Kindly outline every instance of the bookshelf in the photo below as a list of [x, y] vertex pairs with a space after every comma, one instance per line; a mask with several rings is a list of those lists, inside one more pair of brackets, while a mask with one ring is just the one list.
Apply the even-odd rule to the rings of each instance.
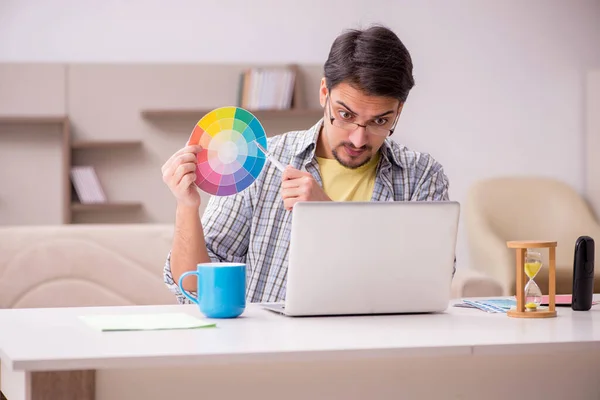
[[0, 116], [0, 123], [5, 124], [33, 124], [37, 125], [44, 124], [63, 124], [68, 120], [67, 116], [61, 115], [55, 115], [57, 116], [49, 115], [7, 115], [3, 116]]
[[[303, 117], [315, 117], [323, 113], [323, 109], [316, 107], [307, 107], [304, 95], [303, 78], [297, 65], [293, 64], [281, 67], [257, 67], [244, 69], [239, 73], [238, 96], [235, 105], [249, 111], [259, 119], [273, 119]], [[144, 108], [140, 110], [141, 117], [148, 120], [177, 120], [198, 119], [219, 106], [209, 108], [205, 107], [191, 108]]]
[[[141, 210], [144, 205], [140, 202], [118, 202], [113, 201], [86, 203], [75, 201], [74, 196], [77, 196], [76, 191], [72, 190], [68, 199], [70, 204], [71, 222], [75, 219], [75, 214], [102, 212], [100, 213], [115, 212], [124, 212]], [[109, 151], [132, 148], [141, 148], [144, 143], [140, 140], [88, 140], [80, 139], [78, 140], [72, 140], [70, 144], [71, 160], [75, 159], [76, 152], [89, 151]], [[94, 184], [100, 185], [99, 190], [104, 191], [99, 181]], [[69, 168], [76, 167], [75, 163], [71, 162]], [[94, 191], [89, 186], [88, 191]], [[91, 185], [95, 182], [88, 182]], [[90, 164], [93, 169], [94, 167]]]
[[[197, 119], [213, 110], [208, 108], [202, 108], [200, 109], [142, 109], [141, 112], [142, 117], [150, 120], [155, 119], [182, 119], [195, 118]], [[297, 117], [309, 117], [318, 115], [323, 113], [323, 109], [315, 108], [310, 109], [304, 108], [292, 108], [288, 109], [282, 109], [264, 110], [260, 109], [256, 110], [248, 110], [259, 119], [274, 118]]]
[[140, 202], [123, 202], [101, 203], [96, 203], [84, 204], [75, 202], [71, 204], [71, 209], [73, 212], [77, 212], [114, 211], [132, 211], [141, 209], [144, 205]]
[[[161, 180], [160, 166], [185, 143], [194, 124], [207, 113], [218, 107], [236, 105], [247, 109], [259, 118], [269, 137], [288, 131], [308, 128], [324, 115], [316, 96], [322, 75], [322, 65], [313, 64], [291, 65], [260, 65], [248, 63], [214, 64], [207, 63], [187, 64], [120, 63], [116, 64], [40, 64], [9, 65], [0, 63], [0, 158], [6, 173], [0, 176], [4, 187], [0, 192], [0, 220], [2, 224], [47, 223], [170, 223], [173, 219], [172, 195]], [[93, 166], [108, 198], [107, 202], [80, 202], [72, 183], [71, 170], [75, 166]], [[271, 88], [265, 91], [258, 84], [245, 94], [244, 82], [248, 88], [248, 70], [290, 69], [296, 72], [293, 82], [275, 74], [264, 74], [261, 79]], [[16, 180], [17, 173], [30, 178]], [[304, 93], [312, 93], [306, 99]]]
[[[29, 126], [34, 125], [42, 128], [46, 126], [58, 126], [61, 132], [60, 141], [62, 157], [61, 173], [62, 189], [62, 223], [67, 224], [73, 223], [74, 213], [80, 213], [122, 211], [130, 211], [142, 209], [144, 205], [140, 202], [119, 202], [91, 203], [87, 204], [74, 201], [72, 187], [72, 180], [70, 174], [74, 152], [81, 150], [112, 150], [116, 149], [141, 147], [143, 142], [139, 140], [106, 141], [94, 140], [73, 140], [71, 136], [71, 124], [69, 118], [64, 115], [0, 115], [0, 126]], [[46, 135], [45, 129], [38, 129], [40, 135]]]
[[76, 140], [71, 143], [71, 150], [83, 150], [106, 149], [111, 149], [130, 148], [135, 147], [142, 146], [143, 142], [140, 140], [118, 141], [107, 141], [85, 140]]

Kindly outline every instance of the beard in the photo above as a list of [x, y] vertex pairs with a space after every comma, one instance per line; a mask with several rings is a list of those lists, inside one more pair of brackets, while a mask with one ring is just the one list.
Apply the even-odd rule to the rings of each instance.
[[[368, 146], [364, 146], [360, 148], [356, 148], [350, 143], [342, 143], [335, 147], [337, 148], [332, 149], [332, 153], [335, 159], [342, 165], [347, 168], [352, 169], [356, 169], [366, 164], [371, 160], [372, 156], [370, 153], [372, 147]], [[350, 156], [344, 149], [345, 145], [346, 146], [358, 151], [363, 150], [365, 151], [357, 157]], [[349, 158], [349, 161], [343, 159], [340, 153]], [[360, 159], [366, 155], [369, 155], [363, 160]]]

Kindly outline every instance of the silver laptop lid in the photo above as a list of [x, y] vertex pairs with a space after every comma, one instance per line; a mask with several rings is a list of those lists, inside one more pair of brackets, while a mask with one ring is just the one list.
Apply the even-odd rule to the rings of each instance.
[[428, 312], [442, 311], [447, 308], [450, 295], [452, 274], [454, 263], [460, 207], [459, 202], [303, 202], [295, 205], [292, 218], [292, 228], [286, 291], [286, 315], [327, 315]]

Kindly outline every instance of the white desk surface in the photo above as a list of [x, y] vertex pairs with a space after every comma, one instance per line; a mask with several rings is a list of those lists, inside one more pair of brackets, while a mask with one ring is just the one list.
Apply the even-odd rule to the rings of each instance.
[[442, 314], [296, 318], [285, 317], [262, 309], [251, 303], [242, 317], [229, 320], [216, 320], [218, 328], [158, 331], [100, 332], [85, 325], [77, 316], [95, 314], [181, 312], [201, 316], [195, 305], [40, 309], [0, 309], [0, 358], [15, 370], [101, 369], [175, 366], [254, 361], [284, 361], [352, 358], [357, 357], [487, 355], [528, 351], [553, 352], [563, 350], [584, 350], [600, 348], [600, 305], [595, 306], [588, 312], [573, 312], [569, 307], [558, 307], [558, 317], [547, 319], [515, 319], [502, 314], [489, 314], [479, 310], [450, 307]]

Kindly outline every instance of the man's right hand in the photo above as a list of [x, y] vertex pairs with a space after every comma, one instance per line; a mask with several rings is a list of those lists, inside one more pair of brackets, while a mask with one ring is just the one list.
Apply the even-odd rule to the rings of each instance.
[[179, 150], [168, 159], [161, 168], [163, 179], [175, 197], [178, 205], [189, 207], [199, 207], [201, 203], [201, 198], [197, 187], [194, 183], [196, 179], [197, 153], [203, 150], [201, 145], [189, 145]]

